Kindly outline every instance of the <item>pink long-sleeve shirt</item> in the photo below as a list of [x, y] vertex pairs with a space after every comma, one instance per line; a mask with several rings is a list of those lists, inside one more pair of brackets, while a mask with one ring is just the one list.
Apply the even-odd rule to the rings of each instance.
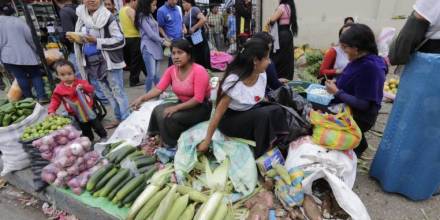
[[189, 73], [186, 78], [182, 80], [178, 78], [178, 71], [177, 66], [173, 65], [166, 70], [156, 87], [162, 91], [166, 90], [171, 84], [172, 90], [176, 95], [180, 101], [185, 102], [193, 98], [200, 103], [204, 102], [208, 98], [210, 97], [210, 93], [209, 76], [206, 69], [202, 66], [198, 64], [193, 63]]

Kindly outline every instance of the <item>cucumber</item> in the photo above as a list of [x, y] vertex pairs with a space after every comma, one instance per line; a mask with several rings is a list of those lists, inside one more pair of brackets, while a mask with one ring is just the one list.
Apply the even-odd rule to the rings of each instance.
[[152, 166], [149, 170], [144, 173], [146, 177], [146, 180], [148, 180], [156, 173], [157, 169], [158, 168], [154, 165], [152, 165]]
[[107, 144], [101, 154], [103, 156], [107, 156], [107, 155], [110, 151], [111, 150], [111, 146], [109, 143], [108, 146]]
[[121, 168], [114, 177], [111, 178], [105, 185], [102, 192], [101, 191], [100, 196], [105, 197], [109, 194], [111, 190], [115, 187], [129, 175], [129, 170], [127, 169]]
[[116, 195], [112, 201], [115, 204], [121, 201], [129, 194], [134, 190], [140, 185], [145, 182], [146, 182], [145, 177], [145, 175], [141, 174], [133, 179], [122, 188]]
[[126, 208], [130, 208], [131, 207], [133, 203], [127, 203], [129, 204], [124, 204], [125, 209]]
[[135, 161], [136, 167], [138, 168], [154, 164], [156, 162], [156, 158], [152, 157], [146, 157], [148, 158], [143, 158], [136, 160]]
[[123, 199], [121, 203], [124, 205], [129, 204], [135, 201], [137, 198], [143, 191], [147, 185], [146, 182], [144, 182], [136, 188], [131, 192]]
[[102, 190], [99, 190], [95, 192], [91, 195], [94, 197], [99, 197], [100, 194]]
[[144, 156], [143, 152], [139, 150], [136, 150], [136, 151], [128, 155], [127, 158], [128, 158], [132, 159], [137, 157], [140, 156]]
[[107, 173], [113, 168], [113, 166], [112, 164], [109, 164], [105, 165], [96, 171], [90, 178], [87, 183], [86, 190], [88, 191], [92, 191], [95, 187], [98, 181]]
[[154, 168], [156, 165], [152, 164], [154, 165], [143, 166], [145, 167], [138, 168], [138, 172], [141, 173], [145, 173]]
[[122, 150], [121, 148], [120, 152], [116, 158], [115, 163], [119, 163], [126, 157], [130, 154], [134, 152], [135, 150], [136, 152], [136, 148], [132, 146], [126, 145], [128, 146], [125, 146]]
[[96, 185], [94, 190], [98, 190], [102, 189], [111, 178], [115, 175], [116, 175], [116, 174], [118, 170], [116, 167], [113, 167], [108, 173], [104, 175], [104, 177], [100, 180], [99, 181]]
[[111, 201], [116, 195], [126, 184], [132, 180], [133, 180], [134, 176], [134, 175], [130, 173], [128, 178], [127, 178], [118, 184], [115, 188], [111, 190], [110, 194], [108, 195], [108, 199]]

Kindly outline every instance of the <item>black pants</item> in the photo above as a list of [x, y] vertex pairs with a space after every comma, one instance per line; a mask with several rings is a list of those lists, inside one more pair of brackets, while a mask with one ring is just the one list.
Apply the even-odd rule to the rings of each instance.
[[362, 133], [362, 138], [360, 143], [357, 148], [353, 149], [356, 154], [358, 158], [360, 158], [365, 150], [368, 148], [368, 144], [366, 139], [365, 136], [365, 132], [369, 131], [374, 125], [376, 121], [377, 117], [377, 113], [376, 115], [372, 115], [366, 116], [364, 115], [354, 114], [353, 118], [356, 122], [360, 129]]
[[281, 106], [272, 104], [264, 105], [266, 104], [261, 104], [247, 111], [235, 111], [231, 109], [228, 109], [220, 122], [218, 127], [221, 132], [227, 136], [247, 139], [256, 141], [256, 145], [254, 152], [255, 157], [258, 158], [271, 148], [279, 136], [288, 134], [288, 126], [286, 120], [286, 116], [285, 112]]
[[79, 126], [82, 131], [82, 134], [90, 139], [90, 141], [93, 141], [94, 139], [94, 135], [92, 129], [97, 133], [99, 137], [104, 138], [108, 137], [107, 136], [107, 133], [105, 129], [101, 123], [98, 119], [95, 119], [88, 122], [82, 123], [77, 120]]
[[193, 108], [176, 112], [170, 117], [164, 118], [164, 111], [167, 107], [174, 106], [180, 103], [166, 103], [156, 106], [152, 114], [149, 125], [148, 132], [151, 135], [159, 134], [166, 145], [173, 147], [177, 145], [177, 142], [181, 134], [182, 133], [193, 126], [201, 122], [209, 120], [212, 108], [212, 104], [207, 101]]
[[274, 63], [278, 74], [278, 78], [285, 78], [291, 80], [293, 79], [294, 71], [293, 46], [294, 48], [293, 39], [293, 34], [288, 25], [279, 25], [279, 36], [280, 48], [275, 53], [271, 55], [272, 60]]
[[126, 38], [126, 43], [124, 49], [124, 57], [125, 61], [128, 66], [130, 71], [130, 75], [129, 80], [130, 85], [134, 85], [138, 83], [139, 83], [140, 79], [139, 80], [140, 72], [143, 71], [146, 77], [147, 73], [140, 49], [140, 45], [141, 39], [136, 37], [137, 38]]

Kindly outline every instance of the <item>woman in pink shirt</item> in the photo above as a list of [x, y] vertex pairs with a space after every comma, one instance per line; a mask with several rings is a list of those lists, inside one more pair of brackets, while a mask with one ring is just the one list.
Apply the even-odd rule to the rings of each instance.
[[178, 139], [181, 133], [198, 123], [209, 119], [212, 107], [210, 100], [209, 102], [210, 94], [209, 76], [206, 69], [202, 66], [193, 62], [191, 54], [192, 47], [191, 43], [186, 40], [178, 40], [171, 44], [173, 65], [166, 70], [157, 86], [144, 95], [136, 99], [131, 105], [136, 111], [140, 107], [142, 103], [157, 97], [170, 86], [180, 101], [176, 103], [164, 103], [156, 107], [153, 111], [148, 130], [149, 135], [160, 134], [163, 144], [167, 147], [176, 147]]

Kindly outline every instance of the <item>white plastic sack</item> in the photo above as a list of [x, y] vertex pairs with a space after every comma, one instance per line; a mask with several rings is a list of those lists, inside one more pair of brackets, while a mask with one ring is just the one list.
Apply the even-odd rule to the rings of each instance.
[[149, 124], [152, 113], [155, 107], [163, 102], [163, 100], [159, 100], [157, 101], [153, 101], [145, 102], [138, 111], [133, 111], [128, 118], [121, 122], [112, 135], [107, 141], [103, 143], [99, 143], [95, 144], [95, 150], [101, 153], [106, 145], [117, 142], [122, 141], [132, 146], [136, 146], [140, 145], [143, 139], [147, 134]]
[[303, 169], [306, 175], [310, 174], [323, 167], [339, 178], [351, 189], [353, 186], [356, 178], [357, 158], [355, 154], [352, 150], [348, 151], [330, 150], [312, 143], [310, 136], [306, 136], [290, 143], [289, 150], [285, 165], [288, 170], [295, 167], [299, 167]]
[[330, 150], [312, 143], [310, 136], [305, 136], [291, 143], [285, 165], [287, 169], [298, 167], [304, 170], [305, 174], [305, 178], [302, 182], [303, 189], [306, 194], [312, 195], [312, 185], [315, 180], [323, 178], [329, 183], [336, 200], [341, 208], [347, 212], [354, 220], [369, 220], [370, 217], [364, 205], [357, 195], [352, 190], [356, 176], [357, 158], [353, 150], [347, 151]]
[[30, 115], [22, 121], [16, 124], [13, 124], [7, 127], [0, 127], [0, 150], [2, 153], [3, 169], [0, 175], [3, 176], [13, 171], [24, 169], [30, 165], [30, 161], [28, 155], [24, 150], [21, 143], [19, 141], [22, 134], [25, 128], [33, 124], [37, 123], [41, 121], [46, 117], [47, 113], [46, 109], [37, 103], [32, 114]]

